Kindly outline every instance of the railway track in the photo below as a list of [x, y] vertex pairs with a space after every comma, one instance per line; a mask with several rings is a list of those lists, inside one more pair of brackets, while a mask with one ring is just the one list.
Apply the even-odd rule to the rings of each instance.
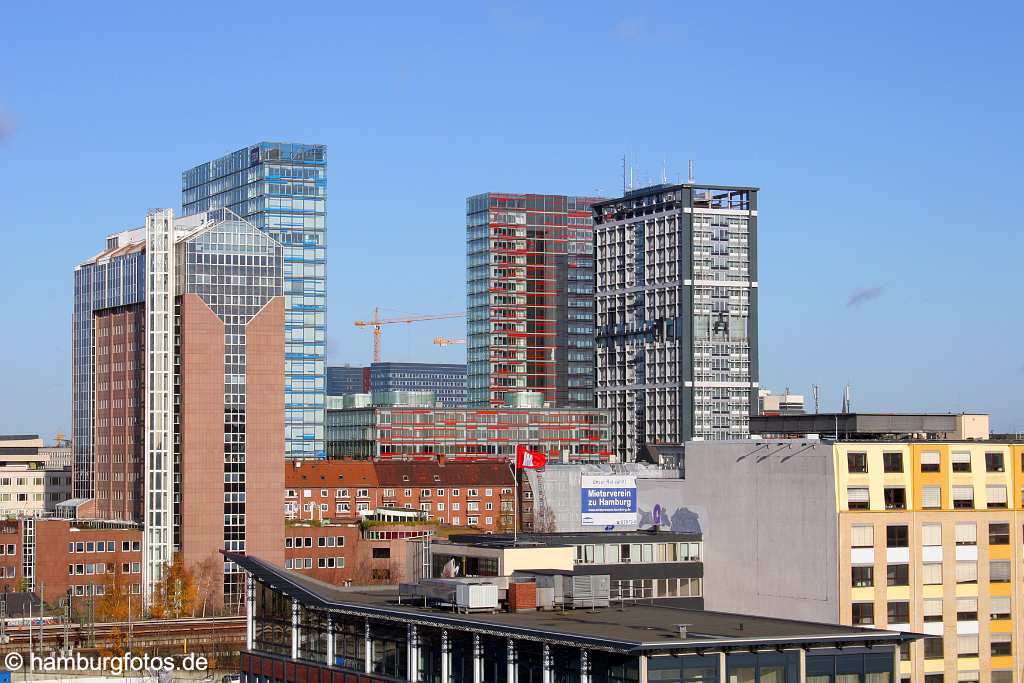
[[[70, 624], [67, 629], [68, 644], [81, 650], [89, 640], [94, 640], [96, 648], [116, 646], [124, 647], [130, 638], [132, 648], [175, 646], [189, 646], [189, 650], [217, 644], [234, 645], [245, 640], [246, 617], [216, 617], [161, 620], [151, 620], [99, 623], [91, 625]], [[65, 639], [65, 624], [47, 624], [42, 626], [33, 626], [29, 636], [29, 627], [23, 625], [6, 628], [8, 643], [0, 643], [0, 652], [21, 651], [26, 650], [31, 640], [33, 651], [43, 651], [62, 647]]]

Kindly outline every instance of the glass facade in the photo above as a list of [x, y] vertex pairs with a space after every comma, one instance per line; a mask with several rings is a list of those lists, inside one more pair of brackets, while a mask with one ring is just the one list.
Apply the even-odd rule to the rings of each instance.
[[487, 193], [467, 198], [467, 369], [468, 405], [476, 407], [506, 405], [508, 395], [526, 391], [542, 392], [546, 401], [557, 407], [594, 407], [594, 317], [593, 198], [551, 195]]
[[[282, 246], [230, 212], [214, 210], [207, 214], [212, 225], [177, 243], [177, 292], [197, 294], [224, 323], [224, 420], [223, 479], [224, 483], [223, 546], [228, 551], [245, 552], [246, 496], [246, 326], [272, 298], [282, 294]], [[225, 600], [231, 605], [242, 592], [242, 572], [232, 563], [225, 563]], [[175, 531], [180, 533], [181, 495], [175, 492]], [[175, 438], [175, 461], [180, 462], [179, 439]], [[175, 386], [180, 386], [180, 377], [176, 377]]]
[[[72, 395], [74, 472], [73, 493], [74, 498], [90, 498], [95, 497], [93, 435], [93, 387], [94, 313], [99, 310], [141, 303], [145, 297], [145, 257], [140, 245], [144, 242], [144, 233], [136, 231], [108, 237], [108, 249], [101, 255], [77, 266], [74, 272], [74, 295], [72, 333]], [[133, 250], [128, 245], [137, 243], [140, 248]]]
[[322, 145], [262, 142], [185, 171], [182, 175], [182, 201], [184, 213], [190, 215], [225, 206], [271, 236], [283, 246], [284, 261], [285, 331], [285, 431], [286, 457], [326, 457], [323, 418], [325, 403], [326, 229], [326, 148]]

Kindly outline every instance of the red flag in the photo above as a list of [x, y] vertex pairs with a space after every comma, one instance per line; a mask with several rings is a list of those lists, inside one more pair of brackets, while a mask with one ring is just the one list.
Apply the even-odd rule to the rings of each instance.
[[545, 466], [547, 458], [545, 453], [531, 449], [525, 445], [519, 444], [516, 448], [516, 465], [520, 468], [540, 468]]

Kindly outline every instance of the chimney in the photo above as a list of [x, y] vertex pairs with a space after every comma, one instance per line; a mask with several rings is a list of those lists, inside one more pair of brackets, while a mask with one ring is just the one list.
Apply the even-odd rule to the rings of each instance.
[[679, 640], [686, 640], [688, 631], [687, 631], [689, 624], [675, 624], [678, 630]]

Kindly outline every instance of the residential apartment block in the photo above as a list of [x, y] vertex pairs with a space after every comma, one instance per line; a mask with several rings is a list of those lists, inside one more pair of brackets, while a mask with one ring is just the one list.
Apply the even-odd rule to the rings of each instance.
[[805, 440], [687, 442], [685, 481], [681, 482], [680, 507], [705, 533], [705, 602], [709, 609], [750, 609], [769, 615], [789, 615], [933, 635], [903, 650], [899, 676], [915, 683], [950, 681], [1012, 682], [1021, 670], [1021, 635], [1024, 624], [1024, 442], [887, 440], [824, 442]]
[[421, 513], [422, 519], [440, 524], [492, 532], [512, 529], [514, 511], [512, 474], [507, 464], [495, 462], [374, 462], [345, 459], [318, 462], [296, 461], [285, 465], [285, 514], [288, 520], [318, 522], [354, 519], [381, 510], [391, 509]]
[[509, 395], [525, 391], [542, 392], [545, 402], [558, 407], [592, 408], [593, 404], [594, 325], [593, 308], [594, 269], [591, 207], [596, 198], [558, 195], [487, 193], [467, 198], [467, 367], [468, 405], [479, 407], [507, 405]]
[[273, 238], [282, 247], [286, 342], [283, 358], [285, 365], [285, 452], [288, 457], [325, 457], [323, 414], [325, 402], [326, 256], [326, 147], [315, 144], [260, 142], [182, 172], [182, 206], [185, 216], [225, 207]]
[[41, 438], [35, 435], [0, 435], [0, 516], [38, 516], [55, 510], [57, 505], [71, 497], [72, 485], [72, 474], [70, 466], [50, 463]]
[[189, 567], [212, 560], [222, 565], [226, 599], [240, 601], [240, 574], [218, 554], [221, 549], [256, 550], [283, 561], [281, 504], [284, 443], [284, 302], [282, 296], [282, 246], [226, 208], [176, 219], [172, 210], [150, 210], [144, 227], [109, 236], [104, 251], [76, 267], [74, 332], [75, 499], [70, 506], [76, 515], [136, 522], [144, 527], [144, 582], [146, 594], [178, 551]]
[[623, 198], [593, 203], [596, 274], [596, 406], [611, 413], [615, 451], [634, 461], [646, 444], [678, 444], [690, 439], [742, 439], [749, 433], [748, 420], [758, 409], [757, 302], [757, 188], [685, 184], [653, 186], [628, 192]]
[[507, 459], [513, 456], [517, 443], [528, 444], [549, 455], [552, 460], [571, 462], [608, 462], [616, 459], [611, 447], [607, 412], [590, 409], [524, 408], [449, 408], [401, 405], [378, 405], [327, 410], [329, 457], [346, 457], [385, 459], [479, 458], [484, 457]]

